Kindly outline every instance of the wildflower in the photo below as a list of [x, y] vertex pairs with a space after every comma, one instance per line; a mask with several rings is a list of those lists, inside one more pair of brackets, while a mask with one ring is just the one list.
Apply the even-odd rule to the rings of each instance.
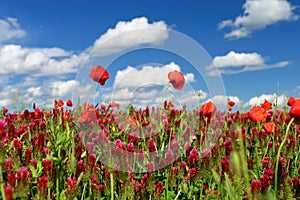
[[60, 107], [64, 106], [64, 102], [61, 100], [60, 100], [56, 102], [56, 104], [59, 108]]
[[[297, 124], [300, 124], [300, 98], [299, 98], [296, 100], [293, 99], [293, 97], [290, 97], [289, 102], [288, 100], [288, 105], [292, 106], [291, 107], [290, 111], [288, 115], [288, 119], [290, 118], [295, 118], [295, 121], [293, 121]], [[288, 121], [290, 120], [286, 120]], [[292, 98], [292, 101], [291, 99]]]
[[94, 149], [94, 142], [87, 142], [86, 145], [86, 149], [88, 153], [93, 153]]
[[150, 138], [148, 141], [148, 148], [149, 152], [155, 152], [156, 150], [156, 148], [154, 140]]
[[29, 163], [36, 169], [37, 168], [37, 164], [36, 160], [30, 160]]
[[263, 104], [260, 106], [267, 111], [271, 109], [272, 105], [272, 103], [266, 100], [265, 100]]
[[142, 188], [142, 184], [140, 183], [136, 184], [135, 183], [134, 190], [135, 194], [136, 193], [140, 192]]
[[170, 83], [172, 84], [174, 89], [179, 90], [181, 90], [183, 87], [185, 83], [185, 79], [182, 73], [176, 70], [173, 71], [168, 73], [169, 84]]
[[74, 196], [75, 194], [77, 184], [77, 180], [76, 177], [70, 178], [72, 177], [68, 177], [66, 185], [67, 188], [67, 192], [66, 190], [67, 195]]
[[180, 164], [180, 170], [181, 170], [185, 171], [187, 166], [187, 163], [184, 161], [183, 160]]
[[166, 154], [166, 159], [168, 164], [172, 162], [173, 156], [173, 152], [170, 148]]
[[204, 116], [207, 117], [211, 117], [214, 113], [216, 111], [216, 107], [211, 101], [202, 105], [201, 110]]
[[94, 166], [96, 162], [97, 157], [96, 156], [95, 154], [90, 154], [88, 162], [88, 164], [91, 168], [94, 167]]
[[48, 178], [43, 176], [44, 177], [39, 177], [38, 180], [37, 186], [39, 190], [40, 191], [45, 194], [47, 193], [47, 190]]
[[147, 172], [153, 172], [155, 170], [154, 165], [155, 164], [151, 161], [152, 162], [149, 162], [146, 164]]
[[3, 107], [3, 111], [2, 109], [3, 113], [4, 117], [8, 111], [9, 110], [5, 107]]
[[13, 162], [12, 158], [7, 158], [5, 162], [6, 172], [11, 172], [13, 168], [13, 165], [12, 160]]
[[188, 159], [191, 165], [196, 165], [199, 159], [199, 154], [197, 149], [192, 149], [189, 154]]
[[91, 179], [92, 191], [96, 192], [94, 191], [97, 191], [98, 187], [98, 179], [94, 176], [93, 175]]
[[13, 188], [9, 185], [8, 185], [4, 188], [5, 198], [7, 200], [12, 200], [13, 198]]
[[127, 146], [128, 153], [129, 152], [134, 152], [134, 145], [131, 141]]
[[159, 181], [159, 182], [155, 184], [155, 187], [154, 196], [158, 198], [159, 199], [158, 197], [160, 197], [164, 188], [164, 186], [163, 182]]
[[24, 155], [26, 163], [28, 163], [29, 162], [31, 158], [32, 150], [31, 148], [27, 148], [25, 151], [25, 155]]
[[20, 168], [17, 172], [16, 177], [18, 181], [22, 181], [25, 182], [29, 177], [28, 171], [27, 167], [22, 167], [24, 168]]
[[82, 173], [80, 172], [84, 172], [84, 168], [85, 169], [83, 160], [81, 160], [77, 162], [76, 171], [76, 175], [77, 177]]
[[109, 107], [120, 109], [120, 105], [119, 104], [115, 102], [111, 102], [108, 107], [111, 108]]
[[72, 100], [69, 99], [66, 103], [67, 106], [72, 107], [73, 105], [73, 104]]
[[262, 185], [260, 180], [252, 180], [251, 185], [251, 191], [254, 195], [254, 193], [259, 193], [261, 189], [261, 187]]
[[42, 162], [43, 172], [46, 176], [47, 175], [51, 172], [52, 166], [52, 160], [48, 159], [43, 159]]
[[288, 104], [287, 102], [288, 106], [292, 106], [294, 104], [295, 100], [293, 97], [290, 97], [288, 100]]
[[263, 125], [264, 130], [268, 133], [274, 133], [275, 128], [275, 124], [272, 122], [268, 122]]
[[194, 168], [190, 168], [187, 173], [186, 180], [188, 181], [193, 177], [196, 175], [197, 170]]
[[97, 65], [99, 66], [93, 66], [90, 72], [89, 77], [94, 81], [98, 83], [103, 86], [105, 83], [108, 78], [109, 80], [109, 75], [107, 71], [104, 67]]
[[230, 171], [230, 163], [228, 158], [226, 157], [228, 156], [224, 156], [222, 160], [221, 161], [222, 171], [223, 175], [225, 173], [229, 173]]
[[268, 114], [265, 109], [259, 106], [255, 106], [250, 110], [249, 115], [249, 116], [254, 122], [259, 123], [264, 122], [266, 119]]
[[82, 112], [80, 116], [79, 116], [77, 120], [79, 121], [77, 122], [84, 123], [89, 123], [97, 121], [97, 117], [96, 112], [95, 110], [86, 110]]
[[233, 107], [235, 104], [235, 102], [231, 101], [229, 101], [228, 104], [228, 106]]

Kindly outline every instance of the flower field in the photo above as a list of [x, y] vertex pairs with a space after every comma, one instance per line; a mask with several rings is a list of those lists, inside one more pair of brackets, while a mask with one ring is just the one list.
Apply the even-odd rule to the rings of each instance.
[[[74, 106], [71, 100], [65, 101], [59, 100], [55, 102], [52, 110], [48, 111], [38, 108], [33, 104], [32, 110], [25, 110], [19, 113], [12, 113], [4, 107], [0, 111], [0, 186], [2, 199], [165, 199], [300, 199], [300, 129], [300, 100], [290, 97], [287, 103], [289, 108], [285, 110], [278, 110], [275, 104], [266, 100], [262, 105], [255, 106], [248, 112], [231, 111], [236, 102], [228, 101], [228, 111], [219, 111], [212, 102], [207, 102], [192, 110], [187, 110], [185, 106], [177, 107], [167, 99], [162, 106], [139, 109], [129, 106], [127, 110], [120, 109], [117, 102], [97, 105], [86, 103]], [[110, 75], [102, 68], [93, 68], [89, 77], [103, 86]], [[179, 91], [184, 85], [184, 78], [180, 72], [175, 71], [169, 74], [170, 84]]]

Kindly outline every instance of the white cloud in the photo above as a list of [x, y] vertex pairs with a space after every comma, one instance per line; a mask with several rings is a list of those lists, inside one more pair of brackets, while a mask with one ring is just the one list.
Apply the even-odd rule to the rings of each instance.
[[[180, 66], [173, 62], [163, 66], [144, 66], [140, 69], [137, 69], [133, 67], [129, 66], [126, 69], [117, 71], [113, 86], [115, 87], [113, 88], [124, 88], [129, 87], [127, 88], [147, 87], [156, 86], [158, 85], [163, 86], [167, 85], [169, 81], [168, 78], [168, 73], [175, 70], [180, 71]], [[185, 77], [186, 83], [195, 81], [194, 76], [194, 74], [190, 73], [188, 73], [184, 75]]]
[[291, 21], [296, 20], [300, 17], [294, 13], [295, 6], [291, 5], [287, 0], [246, 0], [245, 4], [243, 5], [244, 13], [236, 18], [235, 20], [228, 20], [222, 21], [219, 25], [219, 29], [227, 27], [231, 27], [231, 32], [225, 34], [225, 38], [236, 39], [243, 38], [249, 36], [252, 32], [257, 30], [262, 29], [270, 25], [275, 24], [282, 21]]
[[155, 45], [159, 44], [168, 38], [169, 34], [168, 33], [168, 29], [167, 25], [164, 21], [160, 21], [151, 23], [149, 23], [147, 17], [142, 17], [136, 18], [128, 22], [123, 21], [119, 21], [114, 28], [107, 29], [107, 32], [99, 37], [91, 48], [92, 50], [91, 52], [93, 56], [103, 56], [121, 52], [131, 48], [137, 47], [141, 45], [149, 44], [151, 45]]
[[[172, 101], [177, 109], [181, 105], [186, 105], [193, 108], [198, 105], [200, 101], [205, 99], [209, 96], [207, 93], [201, 90], [199, 91], [200, 95], [199, 97], [197, 91], [189, 90], [184, 90], [179, 92], [169, 91], [164, 95], [164, 91], [157, 88], [152, 89], [146, 88], [141, 88], [137, 90], [133, 90], [128, 88], [121, 88], [123, 89], [118, 89], [101, 95], [102, 99], [105, 99], [105, 101], [109, 102], [113, 101], [119, 103], [120, 105], [127, 106], [131, 104], [139, 108], [144, 108], [147, 106], [163, 106], [163, 99], [168, 101]], [[163, 95], [165, 97], [162, 99]]]
[[255, 52], [253, 53], [240, 53], [232, 51], [230, 51], [227, 55], [223, 56], [216, 56], [213, 60], [213, 61], [212, 65], [207, 66], [206, 68], [209, 72], [207, 73], [212, 76], [217, 76], [221, 74], [235, 74], [250, 71], [264, 70], [267, 69], [284, 67], [290, 64], [290, 62], [288, 61], [284, 61], [273, 64], [266, 64], [266, 58], [264, 58], [259, 54]]
[[42, 88], [43, 87], [31, 87], [26, 90], [26, 94], [27, 94], [31, 95], [35, 97], [42, 96], [43, 95]]
[[286, 104], [288, 99], [289, 98], [285, 95], [278, 95], [275, 93], [271, 94], [263, 94], [259, 96], [253, 97], [246, 103], [246, 105], [255, 106], [255, 105], [259, 105], [263, 104], [265, 100], [267, 100], [272, 103], [276, 103], [276, 97], [277, 99], [278, 106], [282, 106]]
[[60, 97], [68, 95], [66, 94], [72, 95], [72, 93], [73, 89], [78, 87], [79, 86], [79, 82], [74, 80], [71, 80], [67, 81], [54, 81], [50, 83], [51, 93], [52, 96], [58, 96]]
[[20, 38], [26, 35], [26, 32], [20, 28], [20, 26], [18, 23], [17, 19], [9, 17], [5, 19], [0, 19], [0, 43], [16, 38]]
[[72, 55], [72, 53], [59, 48], [25, 48], [19, 45], [7, 45], [0, 47], [0, 63], [1, 67], [0, 70], [0, 74], [4, 75], [11, 74], [15, 75], [20, 74], [29, 74], [33, 76], [47, 76], [64, 74], [75, 73], [78, 67], [86, 56], [85, 54], [76, 55]]
[[237, 107], [242, 104], [242, 102], [238, 96], [227, 96], [221, 95], [217, 95], [210, 98], [205, 102], [211, 101], [215, 104], [218, 110], [223, 110], [227, 109], [227, 103], [228, 101], [232, 101], [235, 102], [235, 107]]

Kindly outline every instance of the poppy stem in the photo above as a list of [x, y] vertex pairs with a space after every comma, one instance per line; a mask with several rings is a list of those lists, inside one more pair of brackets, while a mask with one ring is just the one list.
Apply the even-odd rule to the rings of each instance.
[[[164, 104], [164, 100], [168, 90], [169, 90], [170, 86], [170, 84], [168, 84], [165, 88], [162, 95], [162, 105], [165, 105]], [[165, 106], [163, 106], [163, 107], [164, 107]]]
[[95, 85], [93, 83], [92, 85], [89, 92], [87, 102], [89, 102], [92, 95], [92, 93], [94, 90]]

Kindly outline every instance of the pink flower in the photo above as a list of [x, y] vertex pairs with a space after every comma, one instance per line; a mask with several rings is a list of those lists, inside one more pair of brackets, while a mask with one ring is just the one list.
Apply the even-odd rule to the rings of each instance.
[[11, 172], [13, 167], [13, 162], [12, 164], [13, 159], [11, 158], [7, 158], [5, 162], [6, 172]]
[[83, 160], [81, 160], [77, 162], [76, 171], [76, 176], [79, 176], [82, 171], [83, 173], [85, 169]]
[[66, 190], [67, 195], [74, 196], [75, 194], [77, 184], [77, 180], [76, 177], [70, 178], [72, 177], [68, 177], [66, 185], [67, 191]]
[[190, 164], [192, 165], [196, 165], [199, 159], [199, 154], [197, 149], [192, 149], [189, 154], [188, 159]]
[[45, 194], [47, 194], [47, 188], [48, 182], [48, 178], [43, 176], [44, 177], [39, 177], [38, 180], [37, 186], [39, 190], [40, 191]]
[[88, 165], [92, 168], [93, 168], [96, 162], [97, 157], [96, 156], [95, 154], [90, 154], [89, 156]]
[[156, 150], [156, 146], [154, 141], [151, 137], [148, 141], [148, 151], [151, 152], [155, 152]]
[[4, 188], [5, 198], [7, 200], [13, 200], [13, 190], [11, 186], [9, 185]]
[[259, 193], [261, 189], [261, 187], [262, 185], [260, 180], [252, 180], [251, 185], [251, 191], [254, 195], [254, 193]]
[[227, 173], [231, 172], [230, 171], [230, 163], [228, 158], [226, 157], [228, 156], [224, 156], [222, 160], [221, 161], [222, 170], [222, 174]]
[[164, 186], [163, 182], [159, 181], [159, 182], [155, 184], [155, 188], [154, 195], [156, 197], [160, 197], [164, 188]]

